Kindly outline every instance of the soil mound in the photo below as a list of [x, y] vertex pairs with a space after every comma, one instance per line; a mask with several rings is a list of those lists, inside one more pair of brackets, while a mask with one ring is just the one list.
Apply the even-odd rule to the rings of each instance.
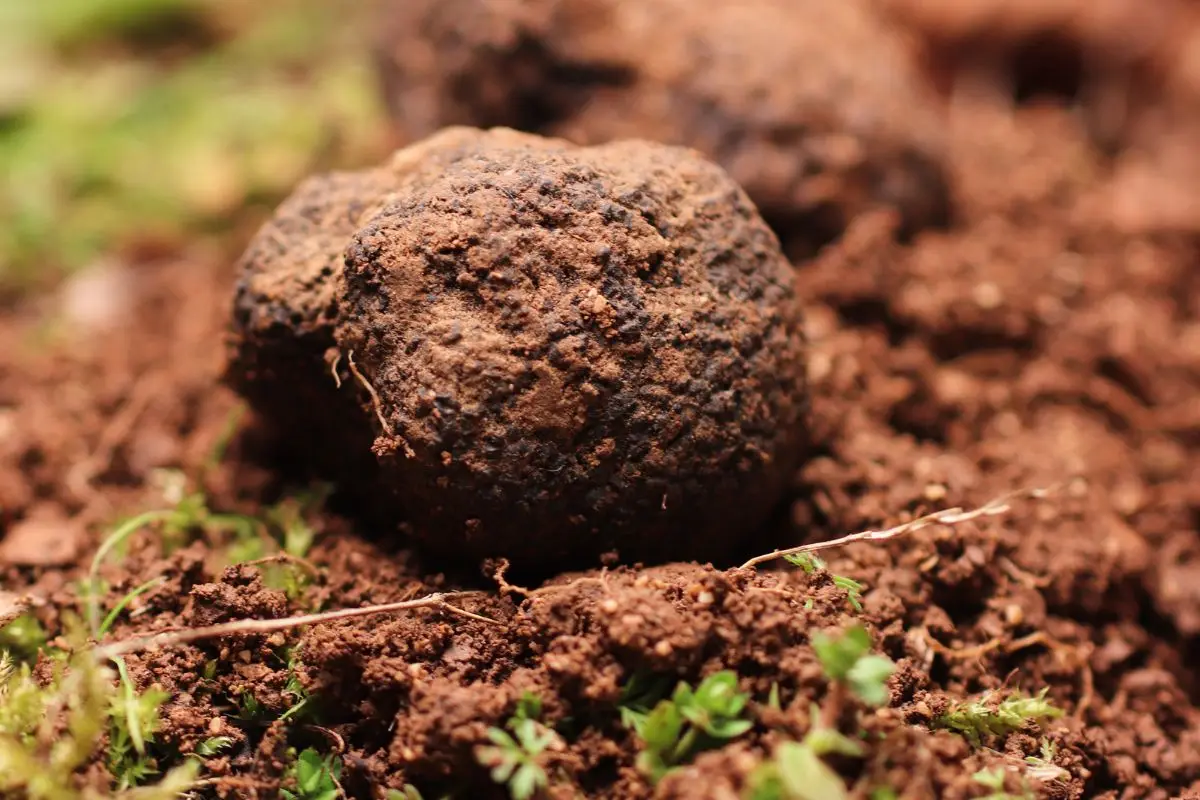
[[564, 137], [584, 145], [635, 137], [696, 148], [731, 172], [792, 250], [820, 244], [837, 234], [854, 215], [877, 204], [899, 209], [907, 230], [943, 222], [948, 211], [938, 109], [915, 64], [907, 41], [861, 0], [702, 0], [655, 0], [633, 3], [616, 0], [583, 0], [495, 3], [484, 0], [402, 0], [388, 4], [378, 40], [380, 70], [401, 136], [415, 141], [448, 124], [499, 125]]

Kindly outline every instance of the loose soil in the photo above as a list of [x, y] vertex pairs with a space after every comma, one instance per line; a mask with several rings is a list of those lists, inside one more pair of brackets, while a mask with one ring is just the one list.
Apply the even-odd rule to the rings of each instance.
[[[750, 733], [668, 777], [656, 790], [664, 798], [734, 798], [770, 746], [808, 730], [810, 703], [829, 704], [830, 691], [809, 642], [813, 632], [863, 620], [881, 651], [899, 662], [887, 709], [863, 714], [867, 757], [836, 762], [845, 777], [912, 797], [974, 798], [987, 792], [971, 777], [978, 769], [1011, 766], [1010, 790], [1045, 738], [1056, 746], [1057, 779], [1036, 785], [1038, 796], [1065, 798], [1200, 798], [1200, 682], [1194, 670], [1200, 634], [1200, 249], [1194, 232], [1117, 225], [1113, 216], [1116, 169], [1065, 100], [1022, 104], [954, 95], [946, 163], [956, 193], [954, 223], [897, 244], [898, 218], [887, 211], [856, 216], [840, 239], [794, 266], [806, 312], [813, 428], [820, 452], [796, 472], [791, 496], [766, 531], [776, 544], [797, 544], [895, 524], [936, 508], [979, 505], [1021, 487], [1061, 486], [1045, 501], [1014, 501], [1010, 513], [825, 552], [830, 571], [866, 584], [860, 613], [827, 573], [772, 566], [758, 571], [680, 562], [562, 574], [521, 590], [495, 578], [497, 563], [474, 571], [433, 561], [354, 516], [354, 503], [339, 493], [306, 516], [319, 538], [308, 556], [319, 576], [293, 598], [263, 585], [263, 567], [229, 564], [229, 543], [210, 531], [170, 548], [154, 528], [132, 539], [123, 558], [106, 565], [106, 609], [150, 577], [166, 578], [118, 617], [111, 640], [177, 627], [400, 600], [454, 587], [481, 590], [461, 605], [498, 623], [475, 622], [437, 609], [318, 625], [293, 634], [243, 635], [127, 658], [135, 682], [170, 692], [154, 747], [167, 763], [213, 735], [230, 736], [234, 746], [208, 763], [208, 792], [221, 797], [276, 797], [289, 745], [340, 753], [347, 796], [373, 799], [411, 783], [426, 797], [504, 797], [472, 754], [527, 690], [537, 693], [566, 744], [547, 758], [551, 797], [647, 798], [656, 792], [634, 768], [638, 742], [618, 721], [620, 689], [639, 670], [694, 681], [720, 668], [736, 670], [757, 724]], [[237, 243], [228, 252], [146, 259], [112, 279], [130, 290], [128, 304], [82, 312], [58, 294], [11, 309], [0, 322], [0, 582], [33, 598], [35, 615], [53, 636], [79, 602], [76, 584], [114, 519], [177, 500], [179, 474], [217, 510], [257, 515], [309, 485], [282, 448], [221, 384]], [[1002, 688], [1047, 692], [1066, 716], [982, 747], [930, 724], [949, 704]], [[310, 714], [280, 723], [294, 677], [311, 696]], [[247, 694], [262, 708], [245, 714]], [[766, 703], [777, 686], [781, 709]]]

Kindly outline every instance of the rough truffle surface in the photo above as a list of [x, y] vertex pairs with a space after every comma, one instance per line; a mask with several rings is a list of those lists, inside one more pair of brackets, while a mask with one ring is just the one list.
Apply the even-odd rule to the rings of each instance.
[[528, 0], [501, 4], [486, 0], [393, 0], [381, 30], [380, 67], [400, 133], [415, 140], [446, 124], [500, 125], [551, 134], [585, 145], [635, 137], [696, 148], [725, 168], [738, 181], [785, 240], [819, 243], [838, 233], [849, 219], [870, 205], [897, 207], [909, 229], [940, 222], [948, 214], [948, 191], [941, 161], [940, 120], [935, 100], [923, 81], [906, 40], [877, 16], [867, 0]]
[[[404, 182], [476, 145], [478, 131], [451, 127], [436, 136], [395, 153], [388, 163], [373, 169], [319, 174], [302, 181], [250, 241], [237, 266], [230, 356], [225, 377], [272, 425], [286, 433], [284, 449], [324, 475], [345, 480], [353, 473], [361, 478], [375, 469], [369, 450], [374, 435], [367, 420], [360, 418], [348, 363], [338, 355], [335, 333], [346, 243], [364, 221], [380, 210], [390, 193]], [[492, 135], [496, 140], [508, 135], [500, 130]]]
[[[721, 169], [689, 150], [630, 141], [589, 148], [509, 131], [455, 132], [448, 147], [424, 147], [423, 165], [396, 176], [387, 197], [344, 238], [344, 270], [334, 285], [338, 301], [333, 339], [377, 395], [362, 389], [357, 415], [376, 426], [381, 501], [404, 509], [403, 527], [431, 549], [471, 557], [504, 556], [521, 565], [579, 563], [616, 549], [624, 559], [706, 558], [728, 551], [772, 510], [805, 446], [805, 349], [789, 264], [748, 197]], [[297, 254], [312, 245], [296, 241]]]

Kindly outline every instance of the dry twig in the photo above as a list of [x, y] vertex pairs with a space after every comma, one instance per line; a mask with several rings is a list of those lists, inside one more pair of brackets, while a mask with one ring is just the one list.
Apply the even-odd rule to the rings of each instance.
[[437, 608], [470, 619], [491, 624], [500, 624], [494, 620], [447, 603], [449, 599], [479, 593], [475, 592], [452, 592], [433, 594], [413, 600], [274, 619], [245, 619], [198, 628], [177, 630], [124, 640], [97, 648], [96, 655], [104, 660], [131, 653], [160, 649], [218, 637], [239, 634], [263, 634], [321, 623], [382, 613], [390, 613], [421, 608]]
[[812, 543], [791, 548], [781, 549], [754, 557], [741, 565], [741, 569], [753, 568], [762, 563], [786, 556], [834, 548], [861, 541], [880, 541], [890, 539], [934, 525], [944, 525], [951, 526], [984, 517], [1001, 515], [1009, 511], [1013, 500], [1020, 498], [1043, 499], [1058, 490], [1059, 484], [1051, 487], [1018, 490], [995, 499], [982, 506], [969, 511], [956, 507], [931, 513], [887, 529], [863, 531], [836, 539]]

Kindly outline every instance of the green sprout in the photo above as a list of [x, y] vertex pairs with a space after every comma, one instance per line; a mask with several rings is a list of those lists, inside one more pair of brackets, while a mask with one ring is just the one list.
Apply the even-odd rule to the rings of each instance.
[[1039, 756], [1027, 756], [1024, 760], [1028, 766], [1027, 775], [1032, 779], [1045, 782], [1056, 781], [1064, 781], [1070, 779], [1070, 773], [1065, 769], [1053, 763], [1057, 753], [1057, 749], [1053, 742], [1045, 739], [1040, 741]]
[[990, 791], [987, 795], [983, 796], [980, 800], [1035, 800], [1035, 796], [1027, 781], [1022, 781], [1022, 787], [1020, 795], [1009, 792], [1005, 789], [1007, 772], [1002, 766], [989, 770], [980, 770], [971, 777], [974, 781]]
[[309, 705], [311, 698], [308, 692], [304, 687], [299, 678], [299, 669], [302, 665], [298, 655], [294, 650], [289, 654], [288, 665], [288, 677], [283, 693], [295, 698], [296, 702], [287, 709], [280, 717], [281, 721], [293, 718], [299, 718], [311, 712]]
[[708, 676], [694, 690], [684, 682], [678, 683], [670, 699], [660, 700], [649, 713], [644, 714], [636, 710], [626, 714], [627, 723], [642, 740], [644, 746], [637, 759], [638, 768], [655, 783], [677, 766], [689, 761], [696, 753], [746, 733], [753, 725], [752, 720], [740, 718], [748, 701], [748, 695], [737, 692], [737, 674], [731, 671], [722, 671]]
[[16, 660], [27, 661], [35, 659], [39, 651], [46, 644], [47, 636], [44, 629], [35, 617], [29, 614], [23, 614], [0, 627], [0, 651], [7, 653]]
[[618, 708], [622, 725], [628, 729], [639, 730], [654, 707], [671, 692], [671, 679], [666, 676], [656, 676], [650, 673], [638, 672], [631, 676], [630, 680], [622, 687], [622, 693]]
[[[861, 601], [862, 593], [867, 587], [863, 584], [848, 577], [830, 573], [831, 579], [835, 586], [847, 592], [848, 601], [855, 611], [861, 612], [863, 608]], [[806, 573], [811, 575], [821, 572], [829, 572], [826, 563], [816, 555], [806, 552], [786, 554], [783, 558], [789, 563], [800, 568]]]
[[507, 724], [508, 731], [493, 726], [487, 733], [491, 745], [477, 747], [475, 752], [477, 763], [489, 769], [492, 780], [499, 784], [507, 784], [511, 798], [515, 800], [527, 800], [548, 786], [548, 777], [541, 763], [541, 755], [559, 741], [559, 736], [537, 721], [541, 713], [541, 700], [535, 695], [526, 692], [519, 700], [514, 714]]
[[987, 693], [975, 700], [957, 704], [938, 718], [934, 725], [960, 733], [976, 746], [993, 737], [1003, 737], [1028, 727], [1038, 727], [1046, 721], [1063, 716], [1063, 711], [1052, 704], [1046, 697], [1048, 690], [1044, 689], [1035, 696], [1026, 696], [1019, 693], [1013, 693], [997, 702], [994, 693]]
[[341, 795], [341, 788], [338, 782], [343, 766], [341, 761], [333, 753], [323, 757], [315, 749], [307, 748], [297, 755], [284, 776], [295, 788], [281, 789], [281, 795], [288, 800], [334, 800]]
[[234, 738], [226, 736], [214, 736], [206, 739], [197, 744], [192, 753], [192, 755], [198, 758], [203, 759], [215, 757], [228, 748], [234, 743]]
[[109, 632], [122, 612], [138, 597], [164, 583], [166, 578], [158, 577], [145, 582], [127, 593], [109, 612], [100, 624], [97, 631], [97, 638], [101, 638]]
[[[155, 764], [133, 745], [138, 736], [144, 748], [157, 726], [158, 708], [164, 696], [159, 692], [131, 693], [131, 684], [122, 680], [119, 692], [113, 674], [89, 652], [79, 652], [67, 663], [57, 665], [54, 678], [45, 687], [33, 678], [28, 664], [17, 665], [7, 653], [0, 653], [0, 796], [42, 800], [135, 800], [173, 800], [192, 785], [199, 767], [193, 761], [173, 769], [153, 785], [144, 784], [156, 771]], [[97, 755], [103, 755], [116, 780], [112, 791], [102, 793], [92, 787], [77, 788], [74, 774], [94, 761]], [[100, 751], [107, 739], [108, 751]]]
[[118, 658], [113, 660], [117, 667], [120, 681], [120, 694], [113, 697], [110, 706], [111, 731], [108, 758], [110, 770], [117, 779], [119, 790], [140, 785], [158, 772], [154, 763], [147, 753], [147, 742], [151, 740], [160, 723], [159, 714], [162, 704], [170, 698], [168, 694], [156, 688], [138, 694], [123, 660]]
[[764, 762], [751, 774], [747, 800], [847, 800], [849, 793], [844, 780], [822, 759], [830, 755], [839, 755], [855, 758], [862, 757], [864, 753], [862, 746], [832, 728], [821, 726], [819, 709], [814, 705], [810, 709], [811, 723], [810, 730], [801, 742], [785, 741], [776, 748], [770, 761]]
[[778, 681], [773, 681], [768, 694], [767, 707], [775, 711], [782, 711], [782, 706]]
[[828, 678], [838, 685], [843, 686], [866, 705], [876, 707], [885, 705], [891, 697], [886, 682], [895, 670], [895, 663], [885, 656], [869, 654], [871, 643], [870, 635], [862, 625], [854, 625], [844, 631], [841, 635], [834, 637], [819, 632], [812, 635], [812, 645]]

